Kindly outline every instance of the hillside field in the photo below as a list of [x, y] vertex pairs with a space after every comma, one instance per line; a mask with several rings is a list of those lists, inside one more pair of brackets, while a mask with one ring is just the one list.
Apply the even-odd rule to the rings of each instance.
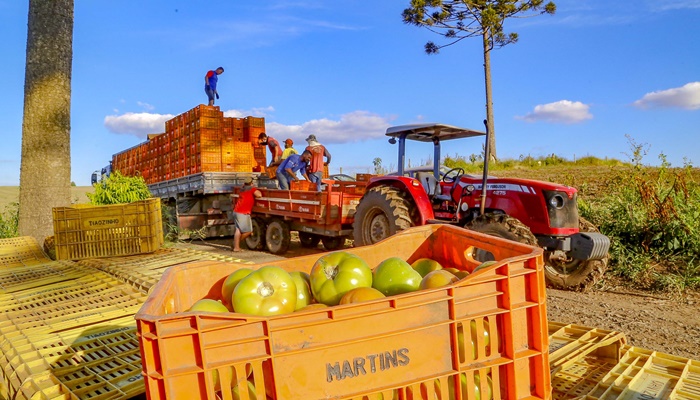
[[[19, 201], [19, 186], [0, 186], [0, 212], [4, 211], [6, 207], [11, 204]], [[75, 204], [88, 203], [88, 199], [86, 193], [94, 191], [92, 186], [83, 186], [79, 187], [75, 186], [71, 188], [71, 201]]]

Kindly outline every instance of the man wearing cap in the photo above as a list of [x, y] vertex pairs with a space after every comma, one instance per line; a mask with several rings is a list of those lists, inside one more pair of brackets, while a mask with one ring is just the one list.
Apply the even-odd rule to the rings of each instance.
[[311, 153], [308, 151], [304, 151], [301, 155], [297, 154], [292, 154], [280, 164], [276, 171], [276, 175], [280, 189], [286, 190], [290, 190], [290, 182], [298, 180], [296, 174], [300, 170], [305, 179], [310, 181], [310, 177], [306, 173], [307, 164], [311, 159]]
[[293, 147], [293, 143], [292, 139], [289, 138], [284, 141], [285, 147], [285, 149], [282, 154], [281, 159], [281, 160], [285, 160], [288, 157], [293, 154], [298, 154], [298, 153]]
[[[306, 139], [308, 145], [305, 150], [311, 152], [311, 160], [306, 171], [309, 176], [311, 182], [316, 183], [317, 191], [321, 191], [322, 179], [323, 178], [324, 166], [327, 166], [331, 161], [331, 155], [325, 147], [317, 141], [315, 135], [311, 134]], [[324, 156], [326, 157], [326, 162], [322, 161]]]
[[224, 72], [224, 67], [219, 67], [215, 70], [209, 70], [205, 75], [205, 92], [208, 98], [208, 105], [213, 106], [215, 102], [215, 98], [218, 99], [219, 95], [217, 89], [218, 76]]
[[233, 252], [238, 252], [242, 251], [240, 247], [241, 240], [246, 238], [252, 234], [252, 224], [251, 213], [256, 198], [262, 197], [261, 193], [257, 188], [252, 185], [252, 178], [247, 177], [236, 201], [233, 210], [232, 215], [235, 226], [234, 241], [232, 249]]
[[283, 151], [276, 139], [269, 137], [264, 132], [259, 134], [258, 139], [258, 143], [262, 146], [267, 145], [271, 154], [271, 160], [269, 166], [278, 165], [281, 161]]

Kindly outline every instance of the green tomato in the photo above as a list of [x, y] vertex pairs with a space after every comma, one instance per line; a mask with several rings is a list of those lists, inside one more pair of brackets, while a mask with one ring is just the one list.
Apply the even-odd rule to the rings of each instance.
[[188, 311], [213, 312], [229, 312], [226, 306], [220, 302], [216, 300], [210, 299], [200, 299], [192, 305]]
[[232, 295], [236, 285], [246, 276], [252, 272], [253, 270], [249, 268], [242, 268], [235, 271], [228, 276], [224, 282], [222, 286], [222, 301], [227, 304], [232, 304]]
[[297, 290], [297, 300], [295, 310], [298, 310], [305, 307], [313, 302], [313, 298], [310, 287], [310, 278], [308, 273], [299, 271], [294, 271], [289, 273], [290, 274], [295, 283]]
[[383, 261], [374, 271], [373, 280], [373, 287], [388, 296], [396, 295], [410, 292], [418, 290], [422, 277], [419, 272], [415, 270], [412, 266], [405, 261], [397, 257], [393, 257]]
[[297, 298], [297, 289], [293, 279], [287, 271], [277, 266], [265, 266], [252, 272], [242, 279], [234, 289], [233, 296], [233, 307], [235, 312], [263, 316], [269, 316], [290, 313], [295, 310]]
[[314, 265], [311, 270], [310, 276], [311, 288], [314, 298], [319, 302], [328, 305], [337, 305], [344, 294], [353, 289], [359, 287], [372, 287], [372, 271], [366, 262], [356, 255], [343, 251], [339, 251], [322, 256]]
[[420, 273], [423, 278], [429, 273], [435, 270], [439, 270], [443, 269], [442, 265], [438, 262], [429, 258], [420, 258], [413, 262], [411, 265], [414, 269]]

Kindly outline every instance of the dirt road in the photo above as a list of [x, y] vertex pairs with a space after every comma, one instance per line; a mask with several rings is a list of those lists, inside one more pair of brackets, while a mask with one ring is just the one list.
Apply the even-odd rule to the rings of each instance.
[[[629, 344], [640, 347], [689, 358], [700, 360], [700, 293], [680, 295], [664, 294], [636, 291], [626, 288], [621, 284], [607, 283], [604, 288], [584, 293], [548, 289], [547, 296], [548, 318], [553, 321], [617, 331], [625, 333]], [[258, 263], [323, 252], [323, 248], [309, 249], [302, 248], [294, 235], [289, 251], [282, 258], [265, 252], [247, 251], [235, 253], [236, 257]], [[184, 247], [230, 255], [231, 239], [220, 239], [177, 244], [177, 247]], [[346, 246], [350, 246], [352, 242], [347, 242]]]

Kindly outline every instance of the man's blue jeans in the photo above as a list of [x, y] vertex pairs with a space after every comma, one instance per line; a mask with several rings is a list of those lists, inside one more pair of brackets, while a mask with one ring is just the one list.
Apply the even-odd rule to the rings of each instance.
[[316, 171], [318, 172], [308, 173], [309, 179], [312, 183], [316, 183], [317, 189], [315, 190], [320, 191], [321, 191], [322, 180], [323, 172], [321, 171]]

